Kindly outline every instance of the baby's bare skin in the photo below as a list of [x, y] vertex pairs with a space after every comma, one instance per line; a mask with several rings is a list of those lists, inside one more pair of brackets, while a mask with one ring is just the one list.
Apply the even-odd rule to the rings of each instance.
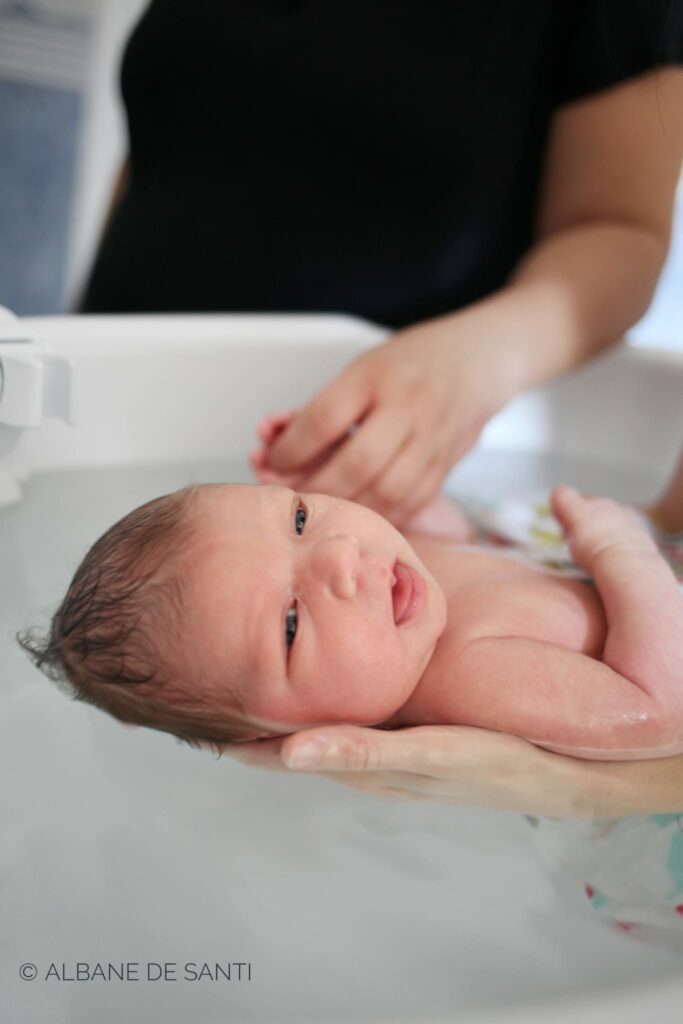
[[475, 687], [469, 685], [456, 689], [450, 681], [462, 651], [473, 641], [482, 636], [523, 637], [576, 651], [593, 658], [601, 657], [607, 627], [602, 606], [593, 588], [579, 581], [555, 577], [485, 548], [460, 547], [412, 533], [405, 534], [419, 557], [438, 581], [447, 599], [448, 623], [430, 663], [416, 690], [397, 716], [397, 724], [430, 724], [447, 721], [488, 727], [481, 717], [496, 717], [496, 709], [482, 707]]
[[415, 551], [442, 587], [448, 603], [448, 624], [427, 669], [411, 697], [388, 724], [396, 726], [455, 723], [511, 732], [556, 752], [603, 759], [666, 756], [683, 751], [683, 603], [673, 576], [652, 541], [628, 510], [605, 499], [586, 500], [563, 488], [555, 497], [555, 510], [567, 529], [575, 559], [595, 576], [596, 586], [555, 576], [485, 549], [462, 548], [413, 533], [406, 534]]
[[[569, 488], [559, 488], [553, 496], [553, 510], [565, 529], [575, 561], [593, 577], [595, 585], [553, 575], [495, 551], [471, 546], [476, 537], [464, 516], [442, 496], [433, 501], [402, 531], [417, 556], [439, 585], [447, 605], [447, 622], [425, 670], [404, 703], [381, 725], [390, 727], [448, 724], [468, 725], [515, 734], [555, 752], [602, 760], [664, 757], [683, 752], [683, 601], [675, 579], [640, 520], [629, 509], [606, 499], [585, 499]], [[268, 467], [268, 447], [293, 415], [289, 413], [265, 421], [259, 428], [264, 447], [252, 454], [252, 465], [259, 478], [278, 480]]]

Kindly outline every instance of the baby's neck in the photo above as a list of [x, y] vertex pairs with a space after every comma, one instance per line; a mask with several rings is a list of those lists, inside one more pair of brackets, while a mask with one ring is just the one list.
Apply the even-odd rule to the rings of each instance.
[[[449, 635], [449, 620], [453, 612], [452, 606], [453, 598], [449, 584], [451, 572], [446, 562], [451, 563], [454, 558], [459, 561], [460, 552], [480, 550], [469, 544], [455, 544], [451, 541], [426, 536], [422, 534], [410, 534], [408, 538], [417, 555], [429, 571], [443, 588], [447, 598], [448, 616], [445, 627], [438, 639], [429, 661], [404, 704], [377, 728], [389, 729], [403, 727], [407, 725], [433, 724], [438, 720], [421, 710], [427, 707], [429, 702], [428, 697], [434, 681], [434, 668], [441, 660]], [[448, 551], [448, 559], [444, 557]]]
[[[473, 585], [484, 576], [505, 578], [528, 575], [530, 568], [514, 557], [516, 553], [501, 552], [489, 546], [467, 542], [459, 543], [413, 533], [408, 538], [416, 554], [442, 588], [447, 604], [447, 621], [428, 662], [410, 695], [403, 705], [382, 724], [383, 729], [443, 723], [443, 707], [451, 702], [443, 692], [450, 678], [452, 666], [462, 639], [460, 627], [467, 616]], [[534, 574], [540, 570], [535, 567], [531, 570]]]

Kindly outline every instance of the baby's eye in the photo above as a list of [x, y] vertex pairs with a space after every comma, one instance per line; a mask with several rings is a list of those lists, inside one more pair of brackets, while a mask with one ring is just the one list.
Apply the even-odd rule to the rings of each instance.
[[307, 508], [301, 503], [300, 503], [295, 514], [295, 528], [298, 536], [300, 536], [303, 530], [307, 517]]
[[297, 615], [296, 606], [294, 606], [287, 612], [286, 623], [286, 640], [287, 648], [290, 648], [295, 638], [297, 627]]

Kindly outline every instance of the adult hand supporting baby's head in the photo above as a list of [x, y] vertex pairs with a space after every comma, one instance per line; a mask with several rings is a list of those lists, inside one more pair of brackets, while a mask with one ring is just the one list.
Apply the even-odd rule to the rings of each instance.
[[[391, 731], [342, 725], [306, 730], [284, 737], [229, 746], [223, 752], [246, 764], [276, 770], [301, 770], [322, 774], [342, 784], [370, 793], [402, 799], [473, 805], [532, 814], [559, 817], [591, 817], [596, 810], [591, 798], [599, 793], [596, 785], [607, 766], [553, 754], [514, 736], [472, 727], [429, 725]], [[597, 779], [590, 771], [597, 769]]]

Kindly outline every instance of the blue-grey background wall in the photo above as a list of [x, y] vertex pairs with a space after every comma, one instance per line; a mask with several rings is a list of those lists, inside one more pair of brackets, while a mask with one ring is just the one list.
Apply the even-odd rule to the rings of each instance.
[[22, 315], [54, 312], [63, 309], [66, 261], [73, 208], [77, 161], [89, 51], [98, 4], [89, 0], [0, 0], [0, 302]]
[[80, 120], [81, 98], [78, 92], [0, 79], [0, 136], [4, 153], [0, 166], [0, 238], [9, 244], [0, 243], [0, 303], [8, 306], [18, 314], [37, 314], [57, 311], [62, 307], [66, 251], [73, 197], [76, 144]]

